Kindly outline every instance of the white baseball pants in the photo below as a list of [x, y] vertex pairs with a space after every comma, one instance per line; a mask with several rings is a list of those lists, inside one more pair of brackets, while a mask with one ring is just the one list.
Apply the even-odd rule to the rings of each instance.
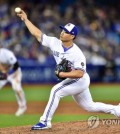
[[40, 119], [41, 122], [51, 122], [51, 120], [56, 109], [57, 109], [59, 102], [61, 98], [69, 95], [73, 95], [72, 96], [79, 106], [80, 106], [84, 109], [88, 111], [95, 112], [102, 112], [114, 114], [115, 110], [114, 112], [115, 106], [113, 105], [111, 105], [98, 102], [93, 102], [89, 89], [90, 79], [88, 74], [86, 72], [83, 77], [78, 79], [67, 79], [59, 83], [53, 87], [51, 91], [49, 100], [44, 112]]
[[20, 68], [12, 74], [8, 76], [6, 80], [1, 80], [0, 83], [0, 88], [1, 90], [3, 86], [5, 86], [9, 81], [12, 86], [12, 88], [15, 92], [15, 94], [17, 101], [17, 102], [20, 108], [21, 107], [26, 106], [26, 101], [25, 97], [24, 92], [21, 85], [22, 73]]

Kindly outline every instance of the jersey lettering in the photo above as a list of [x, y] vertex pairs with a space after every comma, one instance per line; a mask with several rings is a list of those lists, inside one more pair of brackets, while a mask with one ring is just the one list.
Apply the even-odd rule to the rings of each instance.
[[57, 57], [59, 57], [60, 53], [56, 51], [52, 51], [53, 55]]

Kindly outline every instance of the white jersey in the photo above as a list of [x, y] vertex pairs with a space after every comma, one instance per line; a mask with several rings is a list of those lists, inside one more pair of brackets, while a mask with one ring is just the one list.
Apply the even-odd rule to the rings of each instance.
[[[117, 116], [120, 117], [120, 106], [116, 106], [102, 103], [98, 102], [93, 102], [89, 89], [90, 79], [88, 73], [84, 73], [83, 77], [74, 79], [66, 79], [60, 82], [53, 87], [50, 93], [49, 101], [45, 109], [43, 114], [40, 118], [39, 122], [45, 123], [45, 127], [48, 128], [52, 127], [51, 126], [51, 121], [56, 109], [58, 106], [59, 102], [62, 97], [69, 96], [71, 95], [78, 105], [82, 107], [86, 110], [93, 112], [101, 112], [110, 113], [115, 115], [119, 115]], [[86, 60], [82, 52], [79, 47], [75, 44], [73, 44], [73, 46], [68, 49], [64, 48], [61, 41], [58, 39], [54, 37], [51, 37], [44, 35], [42, 37], [41, 43], [45, 46], [49, 47], [52, 51], [57, 64], [59, 64], [63, 58], [65, 58], [70, 61], [73, 68], [74, 69], [80, 69], [86, 71]], [[39, 127], [38, 123], [37, 125], [33, 126], [35, 127], [35, 129], [41, 128], [40, 129], [43, 127]], [[43, 129], [45, 129], [44, 126]]]
[[14, 52], [12, 52], [9, 50], [4, 48], [0, 48], [0, 62], [1, 64], [12, 65], [15, 63], [16, 63], [17, 60], [13, 53]]
[[43, 43], [41, 44], [50, 48], [52, 52], [56, 62], [58, 65], [62, 60], [62, 59], [66, 58], [69, 62], [70, 60], [70, 64], [72, 65], [70, 65], [72, 70], [78, 69], [82, 70], [86, 72], [86, 59], [84, 55], [80, 49], [77, 45], [73, 43], [73, 46], [68, 49], [65, 49], [63, 45], [62, 46], [62, 41], [58, 39], [55, 37], [51, 37], [44, 34], [42, 37], [41, 43]]

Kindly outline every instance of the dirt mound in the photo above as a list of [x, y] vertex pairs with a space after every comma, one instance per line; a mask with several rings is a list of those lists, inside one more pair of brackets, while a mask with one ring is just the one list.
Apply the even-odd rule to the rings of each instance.
[[120, 134], [120, 128], [119, 130], [120, 126], [118, 125], [105, 125], [104, 123], [104, 126], [101, 120], [99, 126], [93, 129], [89, 128], [87, 122], [88, 121], [78, 121], [76, 122], [68, 122], [62, 123], [64, 122], [60, 123], [53, 123], [52, 129], [44, 130], [37, 130], [31, 131], [31, 126], [22, 126], [18, 127], [4, 128], [0, 129], [0, 134], [97, 134], [95, 133], [100, 134]]

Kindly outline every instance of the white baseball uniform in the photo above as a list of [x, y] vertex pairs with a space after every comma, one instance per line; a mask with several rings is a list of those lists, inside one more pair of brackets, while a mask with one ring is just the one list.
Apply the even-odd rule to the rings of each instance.
[[56, 63], [59, 64], [63, 58], [65, 58], [70, 61], [72, 70], [77, 69], [83, 70], [84, 72], [84, 74], [82, 78], [72, 79], [68, 78], [62, 81], [54, 86], [51, 91], [49, 100], [44, 112], [40, 119], [40, 122], [44, 122], [47, 123], [51, 122], [52, 117], [55, 111], [58, 106], [59, 102], [61, 98], [66, 96], [71, 95], [78, 105], [89, 111], [94, 112], [101, 112], [110, 113], [116, 115], [115, 111], [116, 106], [112, 105], [110, 105], [98, 102], [93, 102], [89, 89], [90, 80], [89, 76], [86, 71], [86, 59], [84, 55], [80, 49], [76, 44], [72, 44], [74, 45], [68, 49], [64, 48], [62, 44], [62, 41], [54, 37], [50, 37], [44, 34], [43, 36], [42, 34], [42, 42], [41, 40], [42, 45], [49, 47], [51, 50], [55, 59]]
[[[15, 92], [15, 93], [19, 107], [26, 107], [26, 101], [23, 89], [22, 88], [21, 84], [22, 74], [20, 66], [15, 72], [8, 74], [8, 76], [6, 80], [0, 80], [0, 89], [8, 82], [10, 82], [12, 86], [12, 88]], [[10, 70], [11, 68], [17, 61], [16, 57], [15, 56], [12, 51], [9, 50], [4, 48], [0, 48], [0, 64], [8, 65]], [[19, 96], [18, 94], [19, 91]], [[1, 69], [0, 71], [2, 71]]]

